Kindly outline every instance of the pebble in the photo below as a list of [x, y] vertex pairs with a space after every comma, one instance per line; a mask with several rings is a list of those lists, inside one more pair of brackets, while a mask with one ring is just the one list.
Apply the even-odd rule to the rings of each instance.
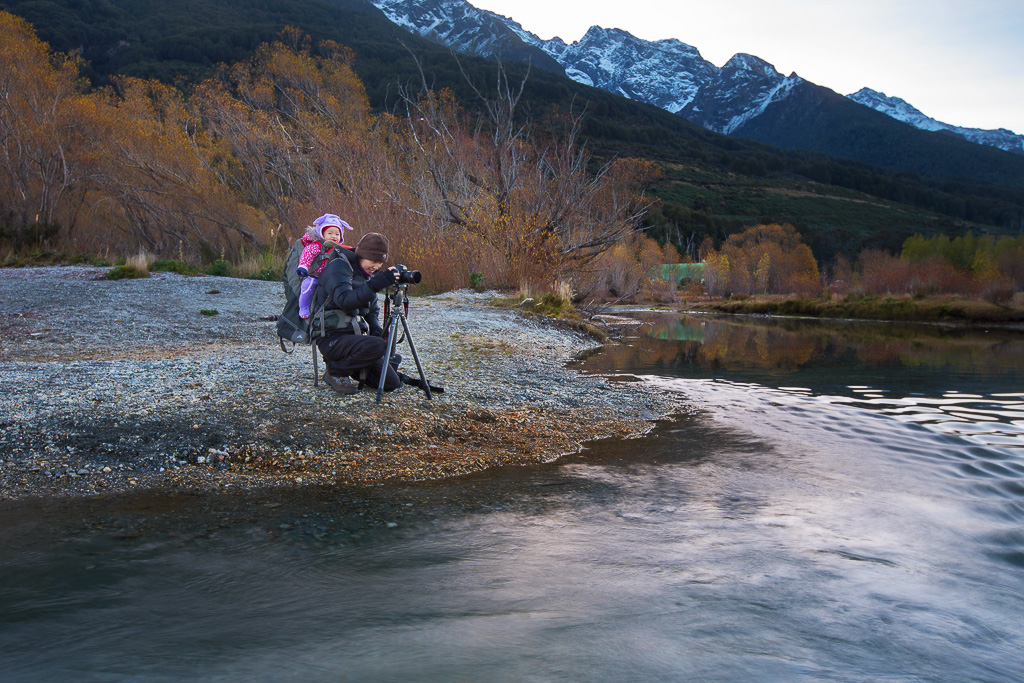
[[[315, 389], [308, 346], [286, 355], [279, 349], [273, 321], [284, 305], [282, 283], [158, 273], [147, 279], [107, 281], [104, 269], [85, 267], [0, 269], [0, 369], [5, 381], [0, 397], [0, 434], [8, 463], [0, 472], [0, 499], [34, 495], [93, 495], [90, 472], [103, 472], [107, 492], [166, 487], [200, 489], [228, 485], [252, 488], [266, 485], [413, 480], [462, 474], [500, 464], [540, 462], [574, 451], [589, 438], [649, 430], [652, 421], [678, 409], [680, 399], [642, 383], [620, 383], [567, 368], [568, 361], [599, 346], [594, 339], [544, 320], [487, 305], [497, 294], [462, 290], [429, 297], [411, 296], [408, 323], [427, 378], [446, 389], [428, 402], [422, 392], [407, 386], [376, 404], [374, 391], [339, 397], [323, 382]], [[198, 313], [208, 307], [210, 284], [215, 284], [221, 314], [214, 319]], [[409, 375], [416, 371], [407, 342], [397, 347]], [[68, 477], [51, 477], [36, 468], [48, 457], [47, 471], [66, 472]], [[31, 335], [44, 330], [51, 332], [43, 341]]]

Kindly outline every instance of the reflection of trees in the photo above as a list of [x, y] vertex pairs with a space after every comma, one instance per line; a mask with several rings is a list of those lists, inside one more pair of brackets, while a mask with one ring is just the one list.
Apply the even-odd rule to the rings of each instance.
[[719, 321], [711, 321], [705, 331], [705, 341], [700, 350], [700, 355], [707, 363], [723, 367], [746, 368], [771, 368], [786, 370], [798, 368], [823, 351], [825, 345], [819, 336], [800, 334], [776, 327], [732, 324]]
[[1015, 368], [1024, 368], [1024, 340], [994, 340], [984, 343], [973, 340], [953, 340], [940, 346], [935, 345], [923, 346], [911, 345], [899, 358], [905, 366], [969, 368], [988, 374], [1000, 374]]
[[992, 374], [1024, 367], [1024, 336], [1010, 334], [1001, 335], [915, 326], [837, 323], [787, 319], [744, 320], [672, 315], [654, 315], [645, 320], [641, 335], [629, 343], [606, 348], [599, 357], [587, 362], [595, 370], [634, 367], [673, 368], [687, 367], [731, 370], [762, 369], [786, 372], [796, 370], [815, 360], [829, 362], [848, 357], [869, 366], [901, 365], [911, 367], [957, 368]]

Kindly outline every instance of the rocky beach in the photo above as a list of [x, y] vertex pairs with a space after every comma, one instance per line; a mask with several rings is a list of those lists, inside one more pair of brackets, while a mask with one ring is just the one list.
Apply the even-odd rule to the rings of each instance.
[[[379, 406], [373, 390], [340, 397], [323, 382], [314, 388], [310, 348], [299, 346], [288, 356], [279, 349], [274, 322], [284, 303], [282, 283], [155, 272], [150, 278], [110, 281], [103, 267], [49, 267], [0, 270], [0, 374], [0, 499], [89, 497], [142, 491], [199, 492], [322, 485], [366, 485], [443, 478], [498, 466], [549, 462], [595, 438], [638, 436], [679, 407], [675, 399], [643, 384], [581, 373], [566, 366], [576, 356], [599, 347], [594, 339], [543, 320], [486, 305], [496, 294], [464, 291], [412, 298], [408, 323], [429, 381], [446, 387], [431, 400], [411, 386], [387, 395]], [[407, 342], [400, 345], [406, 373], [416, 374]]]

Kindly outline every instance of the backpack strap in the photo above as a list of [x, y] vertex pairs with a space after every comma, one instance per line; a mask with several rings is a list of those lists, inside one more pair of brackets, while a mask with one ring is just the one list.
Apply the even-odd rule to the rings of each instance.
[[317, 272], [321, 265], [329, 258], [328, 254], [322, 248], [321, 250], [311, 263], [308, 269], [309, 274], [311, 275]]
[[326, 249], [322, 248], [318, 255], [313, 259], [307, 271], [311, 274], [315, 273], [325, 261], [332, 260], [341, 256], [340, 248], [346, 248], [351, 250], [354, 248], [347, 245], [338, 245], [338, 248], [333, 247]]

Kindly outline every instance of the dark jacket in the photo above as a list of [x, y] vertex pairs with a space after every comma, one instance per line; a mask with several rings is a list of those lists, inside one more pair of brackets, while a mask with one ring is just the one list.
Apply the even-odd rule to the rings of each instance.
[[[347, 249], [339, 249], [340, 255], [330, 260], [320, 275], [317, 285], [317, 300], [322, 301], [327, 297], [326, 310], [341, 310], [349, 315], [358, 317], [363, 331], [375, 336], [382, 336], [383, 330], [380, 321], [380, 311], [376, 294], [387, 286], [389, 279], [379, 273], [369, 279], [359, 266], [358, 259], [354, 252]], [[349, 325], [332, 329], [329, 324], [324, 334], [331, 334], [335, 332], [354, 333], [354, 329]]]

